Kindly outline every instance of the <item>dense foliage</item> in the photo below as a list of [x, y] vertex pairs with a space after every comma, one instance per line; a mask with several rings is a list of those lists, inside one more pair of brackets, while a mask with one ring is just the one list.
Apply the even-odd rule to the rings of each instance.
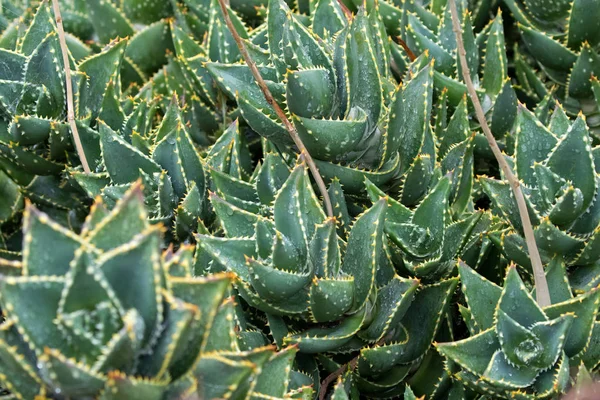
[[[552, 399], [590, 380], [600, 365], [600, 81], [600, 3], [596, 0], [457, 0], [469, 72], [487, 120], [507, 162], [519, 178], [550, 289], [551, 305], [536, 304], [530, 258], [515, 198], [476, 119], [462, 73], [447, 0], [229, 0], [229, 17], [277, 102], [289, 117], [327, 184], [335, 215], [328, 217], [322, 196], [289, 134], [246, 66], [217, 0], [60, 0], [69, 62], [64, 65], [59, 29], [49, 0], [1, 0], [0, 15], [0, 399], [316, 399], [320, 394], [335, 399], [381, 398], [430, 399]], [[71, 70], [75, 123], [91, 173], [84, 172], [69, 124], [65, 69]]]

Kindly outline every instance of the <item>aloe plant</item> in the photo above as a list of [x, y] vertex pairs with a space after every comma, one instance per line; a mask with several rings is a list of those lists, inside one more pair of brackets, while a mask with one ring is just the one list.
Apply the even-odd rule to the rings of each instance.
[[[557, 256], [570, 266], [582, 266], [582, 271], [590, 271], [588, 266], [597, 262], [596, 247], [599, 220], [596, 209], [598, 188], [595, 157], [589, 130], [582, 116], [571, 123], [562, 108], [558, 107], [554, 110], [549, 126], [545, 127], [534, 114], [524, 108], [520, 109], [515, 137], [515, 150], [511, 160], [525, 192], [538, 246], [544, 263], [549, 262]], [[521, 223], [515, 213], [516, 207], [508, 186], [498, 180], [482, 177], [480, 181], [483, 189], [491, 199], [497, 211], [508, 223], [489, 233], [491, 240], [502, 250], [506, 257], [525, 267], [530, 266], [522, 235]], [[578, 283], [582, 287], [593, 288], [597, 279], [594, 275]], [[577, 276], [583, 275], [574, 268], [573, 273]]]
[[[597, 3], [577, 0], [560, 1], [551, 7], [545, 7], [525, 1], [505, 0], [506, 4], [520, 23], [519, 28], [525, 52], [531, 56], [534, 63], [538, 65], [550, 86], [555, 84], [558, 97], [562, 100], [566, 110], [575, 115], [581, 110], [591, 117], [589, 122], [595, 133], [598, 124], [598, 107], [594, 100], [590, 78], [600, 73], [600, 63], [598, 52], [600, 41], [595, 21], [600, 12], [600, 7]], [[522, 85], [531, 93], [543, 97], [544, 88], [540, 88], [540, 82], [525, 60], [521, 60], [519, 64]]]
[[[141, 186], [136, 183], [110, 211], [100, 199], [93, 206], [80, 235], [74, 234], [31, 205], [27, 206], [24, 227], [24, 246], [22, 260], [12, 262], [13, 273], [0, 282], [0, 299], [6, 319], [1, 326], [0, 351], [3, 355], [1, 383], [15, 395], [24, 398], [39, 396], [79, 398], [96, 397], [110, 399], [126, 398], [147, 399], [175, 398], [196, 394], [202, 398], [216, 398], [229, 395], [283, 397], [290, 389], [290, 373], [297, 349], [290, 347], [277, 353], [272, 346], [248, 346], [244, 336], [251, 332], [238, 325], [246, 322], [236, 312], [235, 298], [230, 297], [231, 274], [225, 273], [196, 278], [180, 272], [187, 269], [193, 249], [181, 248], [176, 254], [160, 252], [162, 226], [149, 224], [144, 207]], [[53, 252], [42, 251], [51, 247]]]
[[587, 352], [594, 330], [600, 295], [597, 288], [574, 298], [566, 278], [564, 264], [558, 259], [546, 270], [551, 283], [552, 304], [542, 309], [536, 303], [514, 266], [508, 267], [503, 287], [498, 286], [482, 277], [466, 265], [459, 267], [463, 293], [468, 307], [460, 307], [471, 334], [467, 339], [435, 345], [439, 352], [459, 367], [455, 377], [467, 387], [481, 394], [501, 398], [517, 398], [532, 399], [553, 397], [563, 393], [569, 383], [569, 366], [589, 362]]

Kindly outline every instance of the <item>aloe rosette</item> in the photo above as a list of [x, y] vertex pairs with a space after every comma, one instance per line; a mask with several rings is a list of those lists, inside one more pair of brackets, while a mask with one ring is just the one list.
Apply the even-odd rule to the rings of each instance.
[[[384, 222], [388, 207], [383, 198], [347, 225], [347, 231], [336, 225], [336, 219], [326, 217], [310, 183], [305, 165], [301, 164], [290, 170], [277, 153], [267, 153], [263, 164], [248, 183], [215, 171], [210, 173], [217, 192], [211, 195], [211, 202], [225, 237], [200, 234], [196, 237], [204, 259], [210, 260], [206, 273], [226, 271], [236, 274], [235, 286], [241, 298], [250, 306], [266, 316], [269, 323], [266, 327], [278, 345], [295, 344], [301, 353], [314, 354], [321, 363], [327, 361], [316, 354], [327, 352], [332, 354], [354, 352], [359, 356], [358, 387], [365, 393], [379, 393], [398, 389], [410, 369], [409, 364], [419, 362], [421, 356], [429, 349], [442, 320], [442, 316], [457, 282], [451, 278], [431, 285], [420, 285], [418, 279], [402, 278], [395, 273], [384, 232]], [[329, 190], [335, 199], [342, 199], [340, 183], [334, 182]], [[342, 202], [334, 201], [339, 215], [349, 215]], [[384, 380], [381, 374], [394, 368], [394, 380]], [[326, 371], [336, 365], [335, 357], [326, 363]], [[391, 358], [382, 355], [394, 353]]]
[[[133, 186], [110, 212], [101, 201], [95, 203], [80, 235], [69, 231], [32, 206], [28, 206], [25, 219], [23, 260], [12, 262], [13, 276], [3, 276], [0, 285], [0, 296], [6, 321], [1, 325], [0, 351], [3, 356], [0, 380], [18, 398], [32, 398], [36, 396], [81, 398], [94, 397], [106, 399], [156, 399], [195, 395], [205, 398], [217, 398], [229, 396], [283, 396], [305, 391], [290, 384], [290, 374], [296, 351], [292, 346], [276, 354], [273, 346], [251, 346], [242, 338], [248, 333], [243, 315], [236, 315], [235, 300], [228, 296], [232, 275], [225, 273], [193, 278], [189, 273], [189, 257], [194, 249], [183, 248], [175, 254], [160, 252], [162, 226], [148, 224], [140, 184]], [[41, 252], [50, 245], [55, 251]]]
[[[269, 3], [267, 30], [270, 59], [259, 67], [276, 99], [290, 114], [301, 138], [323, 174], [328, 180], [338, 177], [347, 192], [356, 193], [363, 191], [363, 181], [365, 177], [383, 187], [408, 168], [411, 159], [403, 159], [398, 153], [402, 139], [413, 128], [422, 131], [426, 112], [431, 106], [431, 101], [417, 84], [413, 84], [413, 91], [397, 89], [390, 77], [389, 68], [390, 57], [388, 39], [375, 8], [367, 13], [364, 9], [347, 25], [344, 19], [337, 19], [338, 24], [328, 30], [322, 28], [323, 22], [317, 8], [311, 28], [305, 27], [283, 2], [274, 0]], [[232, 98], [236, 99], [242, 115], [251, 128], [283, 150], [291, 146], [291, 139], [253, 81], [248, 68], [240, 65], [213, 63], [207, 66], [220, 88]], [[419, 113], [409, 121], [403, 121], [403, 107], [416, 109]], [[431, 69], [425, 67], [415, 80], [427, 79]], [[332, 11], [338, 10], [340, 6], [331, 1], [324, 4]], [[320, 38], [315, 31], [325, 36]]]
[[[560, 106], [555, 109], [548, 127], [544, 126], [535, 115], [522, 107], [519, 114], [515, 138], [515, 149], [511, 161], [522, 184], [540, 253], [545, 264], [557, 256], [570, 266], [577, 265], [572, 271], [580, 289], [591, 288], [597, 280], [594, 267], [597, 257], [599, 216], [597, 199], [598, 185], [595, 156], [589, 130], [582, 115], [572, 123]], [[522, 231], [522, 226], [516, 210], [516, 205], [509, 184], [482, 176], [480, 180], [483, 189], [491, 200], [497, 213], [509, 222], [509, 227], [503, 230], [495, 230], [489, 233], [490, 237], [507, 258], [525, 267], [530, 266]]]
[[468, 307], [459, 306], [471, 334], [468, 338], [446, 343], [437, 343], [436, 348], [445, 357], [457, 366], [453, 377], [475, 392], [498, 398], [541, 399], [561, 395], [569, 385], [571, 367], [578, 366], [580, 362], [593, 367], [599, 362], [588, 350], [595, 327], [600, 294], [597, 288], [574, 297], [566, 278], [564, 265], [559, 260], [546, 270], [549, 280], [552, 304], [540, 309], [521, 279], [514, 264], [508, 268], [502, 288], [484, 278], [465, 264], [459, 268], [463, 293]]
[[[566, 110], [574, 116], [581, 110], [589, 117], [588, 123], [595, 131], [598, 125], [598, 106], [593, 97], [591, 77], [600, 75], [600, 60], [598, 53], [600, 42], [600, 29], [596, 20], [600, 12], [600, 5], [592, 1], [570, 0], [559, 1], [549, 6], [543, 6], [534, 2], [515, 0], [504, 1], [520, 24], [521, 41], [524, 45], [524, 52], [531, 56], [533, 63], [538, 65], [547, 81], [547, 86], [556, 86], [556, 95], [561, 99]], [[540, 97], [544, 90], [539, 84], [542, 83], [525, 61], [520, 61], [521, 81], [523, 86]]]

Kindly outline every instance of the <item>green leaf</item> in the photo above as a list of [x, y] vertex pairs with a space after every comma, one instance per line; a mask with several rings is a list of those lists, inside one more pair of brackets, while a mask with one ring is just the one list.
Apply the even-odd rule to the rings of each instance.
[[589, 43], [583, 43], [581, 51], [571, 71], [568, 83], [568, 94], [574, 98], [582, 98], [584, 99], [593, 96], [593, 93], [590, 80], [592, 76], [598, 76], [600, 73], [600, 57], [596, 51], [590, 47]]
[[502, 294], [498, 303], [498, 309], [504, 312], [518, 323], [529, 329], [533, 324], [546, 321], [547, 319], [546, 315], [531, 296], [522, 281], [514, 265], [508, 268], [504, 284]]
[[571, 69], [577, 58], [576, 54], [560, 43], [541, 32], [520, 24], [520, 29], [523, 41], [531, 54], [539, 63], [546, 67], [559, 71], [567, 71]]
[[261, 297], [268, 301], [272, 301], [276, 302], [281, 301], [294, 295], [308, 285], [312, 279], [313, 273], [309, 270], [299, 272], [294, 272], [278, 268], [277, 264], [273, 265], [269, 265], [254, 259], [247, 260], [250, 278], [253, 287]]
[[462, 290], [472, 315], [478, 326], [481, 330], [486, 330], [490, 328], [494, 325], [494, 313], [502, 292], [501, 288], [484, 278], [464, 263], [460, 263], [458, 268], [460, 275]]
[[568, 47], [576, 51], [586, 42], [593, 46], [597, 45], [600, 41], [600, 27], [597, 22], [600, 17], [600, 8], [598, 4], [592, 0], [576, 0], [572, 2], [572, 7], [570, 12], [569, 19], [567, 42]]
[[2, 363], [0, 367], [0, 372], [2, 375], [0, 381], [5, 388], [10, 388], [10, 391], [14, 396], [24, 398], [33, 398], [39, 394], [43, 385], [40, 379], [36, 374], [31, 365], [26, 362], [22, 354], [18, 353], [16, 348], [3, 340], [0, 340], [0, 356], [2, 359]]
[[134, 309], [130, 309], [123, 317], [123, 327], [113, 335], [103, 348], [100, 356], [94, 363], [93, 370], [97, 372], [104, 373], [114, 370], [118, 370], [127, 373], [132, 372], [135, 365], [137, 355], [140, 350], [143, 338], [145, 325], [143, 320], [138, 312]]
[[168, 21], [162, 20], [149, 25], [142, 30], [138, 32], [131, 38], [126, 50], [126, 57], [146, 74], [152, 74], [167, 62], [166, 55], [167, 51], [173, 52], [173, 46]]
[[289, 177], [290, 173], [289, 169], [280, 156], [274, 153], [267, 153], [264, 157], [259, 173], [256, 180], [256, 190], [261, 203], [267, 205], [271, 205], [275, 199], [276, 195]]
[[521, 388], [525, 388], [531, 385], [539, 373], [539, 370], [533, 367], [524, 367], [518, 368], [514, 366], [506, 359], [506, 355], [501, 351], [497, 351], [493, 356], [488, 367], [483, 375], [483, 379], [494, 385], [501, 385], [506, 388], [514, 389]]
[[113, 210], [107, 216], [97, 223], [89, 233], [88, 240], [97, 248], [103, 250], [110, 250], [131, 241], [137, 235], [141, 233], [148, 227], [147, 216], [144, 206], [143, 196], [140, 184], [134, 184], [117, 204]]
[[[352, 161], [356, 156], [356, 151], [361, 142], [365, 137], [368, 131], [368, 125], [367, 116], [362, 109], [356, 109], [356, 115], [349, 115], [344, 120], [295, 117], [294, 121], [300, 137], [311, 154], [323, 160], [342, 160]], [[302, 107], [306, 108], [305, 103]], [[335, 147], [331, 145], [335, 143]]]
[[57, 117], [62, 117], [65, 111], [64, 74], [63, 62], [59, 55], [61, 50], [57, 33], [50, 33], [36, 48], [31, 55], [25, 67], [23, 81], [35, 85], [42, 85], [48, 90], [47, 95], [37, 106], [38, 114], [43, 116], [52, 118]]
[[318, 119], [329, 116], [334, 105], [335, 84], [331, 72], [323, 68], [314, 68], [303, 70], [290, 72], [287, 76], [286, 96], [289, 111], [292, 113], [301, 117]]
[[388, 154], [393, 154], [397, 149], [400, 153], [401, 165], [400, 169], [402, 173], [406, 172], [417, 156], [422, 150], [430, 118], [432, 104], [433, 82], [432, 76], [433, 70], [432, 65], [427, 65], [415, 74], [407, 84], [399, 89], [390, 108], [388, 126]]
[[322, 225], [318, 225], [309, 245], [309, 259], [315, 271], [315, 275], [320, 278], [334, 277], [338, 276], [341, 263], [341, 255], [339, 241], [336, 232], [336, 220], [329, 218]]
[[99, 114], [108, 85], [111, 80], [116, 87], [116, 96], [120, 96], [120, 85], [118, 79], [118, 75], [123, 57], [128, 41], [123, 39], [98, 54], [85, 59], [78, 67], [78, 70], [86, 74], [88, 78], [88, 84], [81, 86], [80, 90], [79, 113], [80, 116], [89, 116], [94, 120]]
[[360, 107], [365, 111], [369, 120], [370, 124], [375, 125], [379, 120], [383, 105], [382, 86], [380, 72], [378, 70], [377, 61], [375, 57], [375, 49], [372, 48], [369, 38], [367, 35], [369, 24], [368, 19], [363, 9], [356, 15], [349, 28], [349, 32], [346, 42], [346, 54], [347, 76], [349, 99], [349, 111], [356, 107]]
[[165, 300], [166, 306], [165, 310], [166, 314], [164, 322], [164, 330], [159, 337], [151, 355], [150, 355], [141, 362], [140, 368], [145, 375], [161, 378], [169, 371], [169, 367], [176, 361], [181, 358], [182, 354], [189, 350], [187, 348], [193, 326], [200, 318], [200, 313], [197, 307], [181, 301], [169, 295], [165, 295]]
[[377, 269], [378, 261], [383, 250], [383, 233], [385, 217], [387, 205], [385, 199], [381, 199], [374, 204], [371, 208], [360, 216], [355, 222], [349, 235], [347, 248], [341, 270], [346, 274], [354, 277], [355, 281], [354, 301], [352, 309], [357, 310], [363, 307], [372, 293], [375, 289], [375, 278]]
[[353, 314], [344, 319], [336, 326], [323, 328], [319, 327], [311, 328], [299, 334], [287, 336], [284, 340], [284, 344], [297, 345], [300, 351], [304, 353], [319, 353], [333, 350], [346, 343], [359, 331], [365, 321], [366, 313], [366, 307], [363, 307]]
[[270, 396], [280, 398], [284, 397], [289, 387], [291, 370], [297, 351], [296, 347], [289, 347], [273, 355], [263, 366], [260, 374], [252, 391], [259, 396]]
[[571, 328], [567, 334], [564, 345], [564, 350], [568, 357], [581, 356], [588, 346], [598, 310], [598, 304], [600, 304], [600, 291], [596, 288], [588, 292], [567, 301], [549, 306], [544, 308], [544, 312], [551, 318], [558, 318], [568, 313], [572, 313], [577, 316], [573, 321]]
[[45, 2], [40, 5], [36, 12], [25, 33], [20, 40], [18, 44], [19, 52], [26, 56], [31, 56], [40, 43], [51, 33], [57, 32], [54, 23], [54, 19], [50, 11], [49, 2]]
[[334, 0], [322, 0], [317, 2], [313, 13], [312, 28], [315, 33], [323, 39], [332, 37], [347, 25], [347, 21], [339, 3]]
[[533, 186], [535, 183], [535, 173], [533, 167], [536, 163], [546, 160], [558, 142], [557, 138], [545, 127], [541, 123], [532, 113], [523, 107], [520, 107], [517, 119], [515, 154], [516, 171], [520, 179], [527, 184]]
[[234, 318], [235, 312], [235, 304], [232, 298], [226, 298], [216, 310], [212, 324], [208, 327], [203, 348], [203, 351], [208, 353], [215, 352], [234, 352], [239, 350], [237, 339], [235, 333], [235, 322]]
[[310, 293], [309, 297], [311, 314], [313, 319], [318, 322], [328, 322], [337, 320], [343, 316], [343, 314], [349, 310], [353, 303], [354, 283], [354, 279], [330, 279], [314, 279], [310, 289]]
[[491, 24], [485, 51], [485, 58], [483, 66], [483, 75], [481, 84], [486, 92], [494, 96], [498, 94], [501, 90], [507, 77], [508, 63], [506, 55], [506, 47], [504, 37], [503, 23], [501, 13], [498, 13]]
[[491, 130], [496, 138], [501, 138], [506, 134], [511, 131], [515, 123], [517, 117], [518, 103], [517, 95], [510, 82], [511, 81], [506, 80], [496, 99], [492, 113]]
[[26, 211], [24, 224], [23, 275], [36, 276], [64, 276], [69, 269], [70, 263], [74, 258], [75, 251], [83, 244], [81, 240], [71, 232], [50, 219], [49, 216], [41, 212], [32, 205], [28, 205]]
[[122, 373], [115, 371], [108, 374], [108, 380], [105, 389], [99, 398], [101, 400], [118, 400], [137, 399], [158, 400], [162, 399], [163, 395], [167, 388], [167, 381], [154, 381], [129, 377]]
[[113, 2], [100, 0], [86, 0], [87, 8], [89, 15], [89, 19], [93, 25], [94, 29], [102, 44], [107, 44], [113, 39], [117, 37], [123, 38], [133, 36], [134, 30], [131, 24], [120, 9], [115, 6]]
[[467, 371], [478, 376], [483, 375], [495, 353], [500, 350], [500, 344], [494, 329], [490, 328], [477, 335], [458, 341], [447, 343], [440, 343], [436, 344], [436, 348], [440, 353], [458, 364]]
[[458, 279], [452, 278], [435, 284], [424, 286], [417, 292], [410, 306], [401, 321], [401, 323], [405, 329], [408, 339], [407, 343], [403, 345], [403, 350], [396, 362], [403, 363], [407, 363], [415, 360], [424, 355], [431, 345], [440, 326], [447, 309], [449, 301], [458, 283]]
[[369, 342], [377, 342], [399, 323], [413, 300], [415, 292], [420, 282], [415, 279], [410, 280], [396, 276], [384, 287], [378, 289], [376, 305], [376, 313], [373, 320], [366, 330], [360, 333], [358, 337]]
[[7, 317], [13, 320], [20, 328], [20, 333], [32, 348], [39, 353], [46, 347], [57, 349], [68, 357], [73, 356], [73, 348], [66, 343], [59, 327], [54, 323], [62, 291], [64, 287], [64, 279], [57, 277], [9, 277], [0, 281], [0, 298], [2, 302], [3, 310], [7, 310]]
[[100, 120], [99, 125], [99, 129], [103, 159], [107, 170], [113, 182], [120, 184], [129, 183], [134, 181], [140, 177], [140, 170], [149, 174], [158, 173], [162, 170], [159, 165], [128, 143]]
[[274, 203], [274, 217], [276, 229], [295, 247], [299, 254], [302, 264], [306, 259], [308, 246], [310, 238], [312, 238], [317, 225], [323, 223], [326, 217], [311, 186], [305, 164], [300, 164], [295, 168], [277, 196]]
[[248, 380], [250, 376], [254, 373], [257, 367], [254, 363], [244, 360], [236, 361], [232, 361], [218, 354], [206, 355], [200, 359], [195, 367], [194, 375], [198, 380], [204, 384], [200, 387], [199, 396], [206, 399], [225, 398], [240, 385]]
[[573, 124], [567, 133], [560, 141], [549, 157], [547, 162], [547, 166], [558, 175], [567, 180], [573, 183], [574, 187], [580, 190], [583, 196], [583, 209], [587, 209], [593, 200], [596, 190], [596, 184], [594, 163], [591, 148], [590, 139], [587, 126], [584, 120], [580, 116]]
[[51, 382], [52, 386], [58, 389], [67, 396], [77, 397], [94, 396], [98, 395], [105, 385], [106, 377], [93, 371], [85, 365], [73, 359], [69, 359], [56, 350], [46, 348], [40, 359], [42, 366], [41, 373], [44, 378]]
[[143, 343], [146, 344], [162, 319], [162, 299], [160, 295], [160, 289], [158, 285], [160, 281], [159, 256], [158, 252], [160, 240], [160, 227], [151, 229], [128, 243], [104, 254], [98, 261], [98, 267], [110, 285], [111, 291], [119, 300], [125, 309], [135, 308], [142, 318], [145, 326]]

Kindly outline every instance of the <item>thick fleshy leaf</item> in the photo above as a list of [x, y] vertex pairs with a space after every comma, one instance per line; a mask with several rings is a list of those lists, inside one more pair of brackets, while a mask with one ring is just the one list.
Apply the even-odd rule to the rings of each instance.
[[290, 176], [277, 195], [274, 204], [274, 214], [275, 226], [278, 232], [282, 234], [285, 240], [289, 240], [299, 254], [300, 266], [306, 261], [309, 241], [312, 237], [317, 225], [323, 223], [325, 219], [325, 215], [312, 188], [306, 169], [305, 165], [301, 164], [294, 169]]
[[547, 166], [558, 175], [567, 180], [572, 182], [574, 187], [580, 190], [583, 196], [583, 208], [586, 209], [592, 203], [596, 190], [596, 184], [594, 163], [591, 148], [590, 139], [587, 126], [583, 118], [578, 118], [573, 124], [567, 133], [560, 141], [549, 157], [547, 162]]
[[336, 326], [327, 328], [322, 328], [318, 327], [309, 329], [301, 333], [284, 338], [284, 344], [296, 344], [301, 352], [310, 353], [319, 353], [333, 350], [346, 343], [359, 331], [365, 321], [366, 313], [366, 308], [362, 308], [352, 315], [346, 318]]
[[409, 82], [398, 90], [394, 101], [390, 108], [388, 125], [389, 147], [389, 154], [399, 150], [401, 161], [401, 172], [405, 172], [422, 149], [429, 123], [432, 104], [433, 82], [432, 78], [433, 67], [429, 65], [417, 72]]
[[380, 255], [383, 250], [383, 237], [384, 223], [387, 205], [385, 199], [381, 199], [374, 204], [371, 208], [360, 216], [355, 222], [349, 235], [347, 248], [341, 270], [345, 274], [353, 276], [355, 285], [353, 310], [357, 310], [363, 307], [371, 294], [375, 288], [375, 279], [378, 262]]
[[373, 320], [367, 329], [359, 334], [362, 339], [371, 342], [377, 342], [392, 329], [397, 325], [410, 305], [419, 284], [418, 280], [414, 279], [413, 280], [405, 279], [396, 276], [386, 285], [378, 290], [376, 306], [377, 311]]
[[494, 96], [498, 94], [501, 90], [507, 77], [508, 63], [506, 55], [506, 47], [504, 39], [504, 34], [502, 17], [499, 12], [491, 24], [486, 45], [484, 62], [483, 67], [482, 87], [485, 88], [486, 92]]
[[346, 61], [349, 101], [349, 109], [351, 110], [355, 107], [360, 107], [365, 111], [371, 125], [378, 123], [383, 104], [382, 87], [381, 77], [378, 72], [377, 61], [375, 57], [375, 51], [372, 47], [369, 39], [367, 35], [368, 20], [363, 8], [354, 19], [349, 28], [349, 34], [346, 40]]
[[551, 306], [544, 308], [544, 312], [551, 318], [557, 318], [568, 313], [572, 313], [577, 316], [573, 321], [571, 328], [567, 334], [564, 345], [564, 349], [567, 356], [572, 357], [580, 355], [588, 347], [598, 308], [598, 304], [600, 304], [600, 291], [596, 288], [593, 290], [561, 303], [551, 305]]
[[310, 289], [310, 293], [309, 297], [311, 314], [315, 321], [320, 322], [328, 322], [337, 320], [343, 316], [343, 314], [349, 310], [353, 303], [354, 282], [353, 279], [314, 279]]
[[424, 355], [431, 345], [438, 330], [441, 324], [450, 299], [458, 283], [458, 279], [454, 278], [434, 284], [422, 287], [416, 294], [410, 306], [401, 321], [401, 323], [405, 330], [408, 338], [407, 343], [402, 346], [403, 350], [399, 356], [397, 361], [401, 363], [407, 363], [415, 360]]
[[460, 263], [458, 268], [461, 280], [462, 290], [472, 315], [478, 326], [481, 330], [486, 330], [490, 328], [494, 325], [494, 313], [501, 295], [502, 289], [493, 283], [484, 278], [464, 263]]
[[112, 292], [126, 309], [134, 308], [143, 319], [145, 327], [144, 336], [144, 343], [147, 343], [156, 328], [157, 324], [161, 322], [162, 308], [162, 300], [158, 286], [160, 273], [158, 247], [159, 249], [160, 230], [153, 229], [137, 237], [131, 242], [115, 249], [107, 253], [100, 258], [98, 267], [102, 272], [110, 285]]

